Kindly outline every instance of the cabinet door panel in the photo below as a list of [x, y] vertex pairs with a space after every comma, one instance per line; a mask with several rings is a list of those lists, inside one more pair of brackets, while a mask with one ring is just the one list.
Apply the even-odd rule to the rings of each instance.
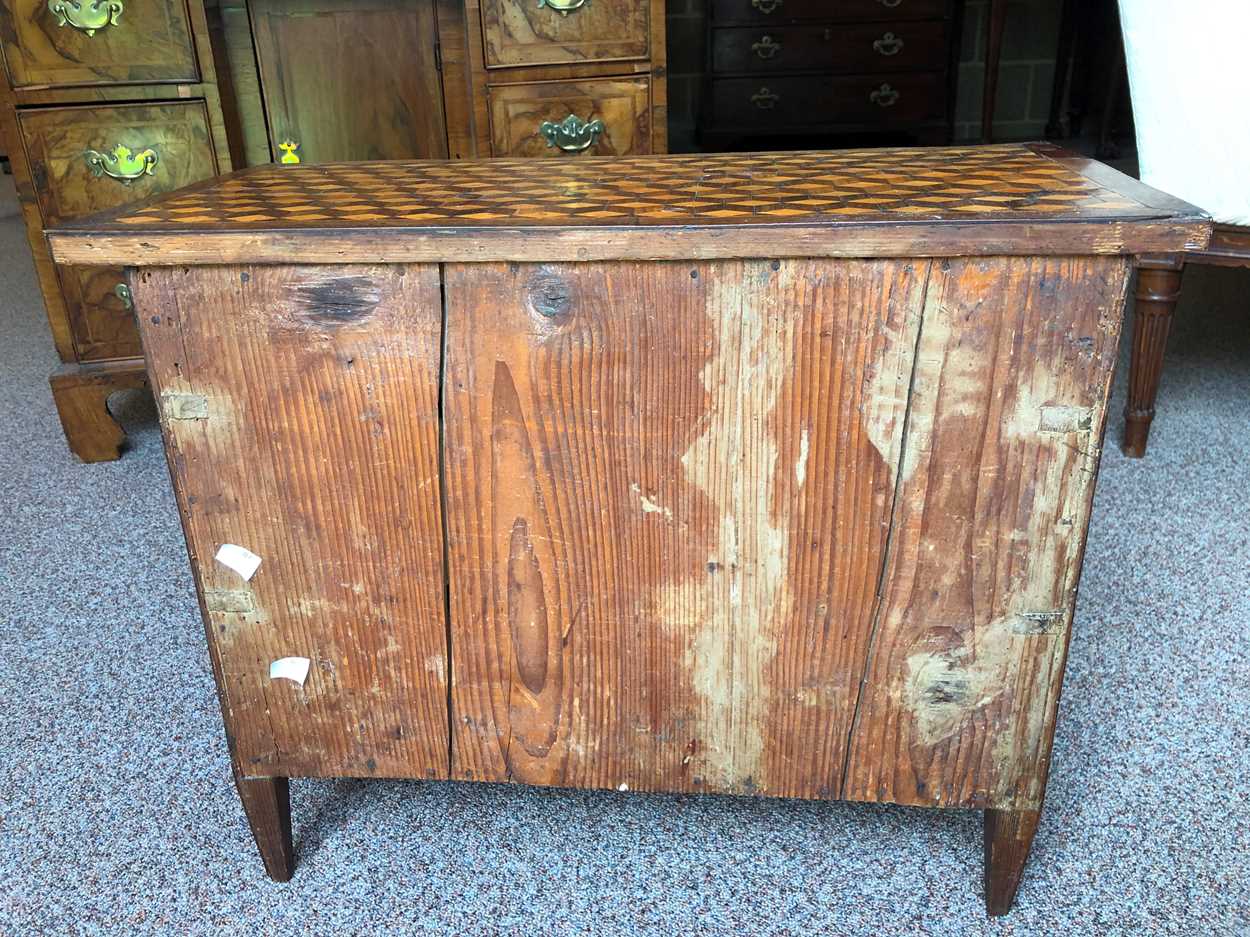
[[[132, 276], [132, 288], [198, 588], [232, 750], [246, 775], [445, 777], [447, 766], [446, 650], [438, 420], [441, 298], [437, 265], [339, 266], [328, 268], [293, 266], [147, 268]], [[261, 565], [249, 580], [213, 557], [228, 542], [261, 556]], [[310, 668], [302, 682], [271, 675], [271, 663], [289, 657], [306, 659]]]
[[572, 63], [646, 58], [649, 50], [649, 32], [650, 0], [589, 0], [581, 6], [563, 14], [554, 5], [526, 0], [483, 0], [481, 8], [487, 67]]
[[67, 18], [63, 25], [48, 0], [0, 0], [0, 35], [5, 61], [14, 87], [92, 85], [162, 81], [196, 82], [200, 79], [184, 0], [125, 0], [120, 11], [108, 16], [107, 0], [82, 0], [77, 12], [67, 0]]
[[453, 776], [540, 784], [680, 791], [764, 792], [782, 796], [837, 797], [883, 555], [927, 262], [760, 261], [703, 263], [476, 264], [446, 266], [445, 450], [453, 689]]
[[[569, 157], [584, 153], [591, 155], [638, 155], [651, 153], [650, 84], [647, 78], [547, 82], [493, 86], [489, 92], [493, 156], [526, 156]], [[559, 138], [554, 144], [542, 133], [544, 123], [559, 124], [571, 116], [587, 124], [602, 120], [603, 130], [580, 142], [573, 138]], [[561, 148], [561, 140], [568, 149]]]
[[443, 158], [447, 156], [446, 129], [441, 84], [435, 57], [437, 36], [433, 4], [425, 0], [255, 0], [250, 5], [272, 152], [276, 160], [284, 154], [283, 143], [295, 143], [294, 155], [302, 162]]

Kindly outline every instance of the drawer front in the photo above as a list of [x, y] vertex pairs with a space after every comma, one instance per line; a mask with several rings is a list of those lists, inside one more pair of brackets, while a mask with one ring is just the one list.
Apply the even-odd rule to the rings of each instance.
[[712, 112], [717, 123], [763, 127], [800, 126], [831, 123], [846, 124], [869, 122], [878, 125], [942, 118], [945, 114], [946, 99], [943, 73], [887, 74], [866, 76], [763, 78], [734, 78], [713, 80], [711, 94]]
[[124, 270], [118, 267], [61, 266], [57, 270], [65, 298], [78, 360], [95, 361], [140, 356], [142, 352], [129, 294], [124, 288]]
[[736, 28], [716, 29], [713, 35], [713, 70], [717, 73], [775, 73], [799, 70], [819, 70], [835, 73], [861, 73], [943, 69], [947, 59], [946, 25], [941, 21], [833, 26], [784, 26], [770, 29]]
[[0, 39], [13, 87], [95, 85], [158, 81], [195, 82], [199, 77], [186, 4], [181, 0], [0, 0]]
[[584, 0], [579, 4], [574, 0], [484, 0], [481, 9], [487, 67], [587, 62], [647, 58], [649, 54], [649, 0]]
[[651, 152], [650, 101], [649, 79], [610, 79], [492, 86], [489, 93], [493, 156], [525, 156], [572, 157], [580, 154], [607, 155], [647, 154]]
[[[45, 225], [146, 198], [215, 175], [217, 168], [203, 101], [167, 104], [44, 108], [19, 111], [19, 125], [30, 162], [37, 198]], [[136, 356], [140, 349], [131, 311], [116, 289], [123, 279], [120, 268], [62, 267], [57, 269], [79, 360], [98, 360]], [[127, 147], [129, 155], [118, 153], [117, 146]], [[89, 163], [88, 150], [98, 155]]]
[[19, 122], [30, 163], [40, 209], [45, 225], [121, 205], [172, 190], [216, 173], [215, 156], [210, 136], [206, 108], [201, 100], [183, 103], [97, 107], [64, 107], [32, 109], [19, 112]]
[[711, 16], [713, 24], [768, 24], [801, 21], [850, 22], [888, 19], [894, 21], [942, 17], [950, 13], [950, 0], [711, 0]]

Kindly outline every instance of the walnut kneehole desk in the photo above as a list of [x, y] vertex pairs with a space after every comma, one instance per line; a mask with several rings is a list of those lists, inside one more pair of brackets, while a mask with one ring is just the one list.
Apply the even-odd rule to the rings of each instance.
[[[986, 810], [986, 901], [992, 914], [1009, 909], [1038, 820], [1132, 254], [1201, 249], [1210, 225], [1198, 211], [1105, 168], [1045, 145], [999, 147], [528, 161], [363, 163], [252, 168], [49, 232], [58, 263], [126, 264], [212, 656], [238, 789], [270, 876], [288, 879], [293, 865], [287, 779], [294, 776], [446, 778], [575, 787], [844, 799]], [[262, 561], [250, 579], [215, 557], [224, 543], [244, 547]]]

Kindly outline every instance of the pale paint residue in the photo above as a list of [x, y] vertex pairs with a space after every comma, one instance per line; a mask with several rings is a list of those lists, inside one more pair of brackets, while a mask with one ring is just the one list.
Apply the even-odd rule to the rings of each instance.
[[709, 287], [708, 310], [714, 318], [715, 350], [700, 374], [710, 404], [700, 432], [680, 460], [687, 481], [702, 492], [720, 516], [705, 575], [666, 587], [656, 598], [656, 612], [672, 627], [691, 635], [684, 660], [703, 708], [699, 733], [700, 771], [707, 785], [719, 790], [766, 789], [768, 780], [762, 776], [764, 736], [771, 693], [767, 671], [777, 651], [777, 636], [791, 608], [786, 575], [789, 557], [788, 518], [773, 516], [772, 507], [780, 500], [778, 469], [779, 447], [773, 435], [774, 413], [790, 363], [796, 313], [777, 308], [777, 290], [754, 280], [744, 289], [727, 276]]
[[630, 488], [633, 493], [638, 497], [642, 511], [645, 513], [661, 515], [667, 519], [672, 519], [672, 513], [671, 509], [659, 504], [650, 498], [645, 494], [637, 483], [631, 483]]
[[[925, 277], [920, 270], [917, 275], [897, 285], [897, 292], [891, 294], [887, 313], [876, 326], [880, 351], [877, 358], [865, 370], [863, 430], [889, 470], [892, 484], [907, 480], [914, 466], [901, 458], [902, 433], [910, 394], [918, 331], [921, 327]], [[914, 414], [908, 431], [926, 438], [932, 433], [931, 418], [926, 424], [923, 414], [918, 422]], [[931, 301], [939, 301], [941, 296], [934, 296]], [[902, 467], [901, 480], [899, 476], [900, 463]]]
[[909, 655], [906, 661], [905, 695], [908, 709], [913, 713], [916, 733], [926, 745], [935, 745], [959, 732], [968, 717], [994, 700], [995, 696], [1003, 691], [1006, 675], [1016, 666], [1023, 638], [1014, 632], [1014, 617], [1006, 617], [974, 630], [967, 644], [935, 651], [919, 651]]
[[807, 471], [807, 464], [809, 453], [809, 430], [805, 427], [801, 432], [798, 458], [797, 456], [795, 467], [795, 476], [797, 487], [802, 488], [805, 483]]

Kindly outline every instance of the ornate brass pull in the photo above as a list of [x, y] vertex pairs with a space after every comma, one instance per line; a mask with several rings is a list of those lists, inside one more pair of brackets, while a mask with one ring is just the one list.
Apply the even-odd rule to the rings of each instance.
[[783, 5], [784, 0], [751, 0], [751, 5], [760, 12], [767, 15], [772, 13]]
[[131, 291], [126, 283], [121, 282], [114, 287], [113, 292], [121, 302], [125, 310], [133, 311], [133, 301]]
[[752, 49], [759, 58], [764, 59], [772, 59], [782, 48], [781, 44], [774, 41], [772, 37], [768, 35], [764, 35], [759, 41], [752, 44]]
[[878, 0], [879, 3], [888, 8], [893, 8], [897, 7], [901, 4], [902, 0]]
[[871, 92], [869, 97], [872, 102], [883, 108], [890, 107], [894, 105], [900, 98], [900, 93], [887, 83], [883, 83], [881, 87]]
[[750, 100], [758, 109], [765, 110], [772, 110], [780, 100], [780, 95], [773, 93], [766, 87], [761, 87], [757, 93], [753, 95]]
[[544, 121], [539, 128], [539, 132], [546, 140], [549, 147], [553, 146], [567, 152], [577, 152], [586, 150], [595, 144], [605, 129], [603, 121], [599, 119], [584, 121], [570, 113], [562, 122]]
[[288, 139], [279, 143], [278, 147], [282, 152], [280, 159], [281, 164], [298, 164], [302, 161], [295, 151], [300, 148], [300, 144], [292, 140]]
[[563, 16], [567, 16], [571, 12], [581, 8], [586, 4], [587, 0], [539, 0], [538, 4], [539, 8], [547, 7], [559, 13]]
[[885, 56], [891, 56], [895, 55], [904, 48], [904, 41], [891, 32], [886, 32], [882, 38], [878, 39], [873, 42], [873, 49], [879, 54]]
[[118, 25], [118, 19], [123, 11], [123, 3], [119, 0], [49, 0], [48, 9], [57, 19], [57, 25], [63, 27], [68, 25], [83, 32], [89, 37], [93, 36], [97, 30], [105, 27]]
[[146, 175], [152, 175], [159, 158], [155, 150], [149, 147], [136, 153], [123, 144], [118, 144], [108, 154], [91, 149], [85, 150], [84, 155], [87, 164], [95, 177], [106, 176], [127, 183]]

